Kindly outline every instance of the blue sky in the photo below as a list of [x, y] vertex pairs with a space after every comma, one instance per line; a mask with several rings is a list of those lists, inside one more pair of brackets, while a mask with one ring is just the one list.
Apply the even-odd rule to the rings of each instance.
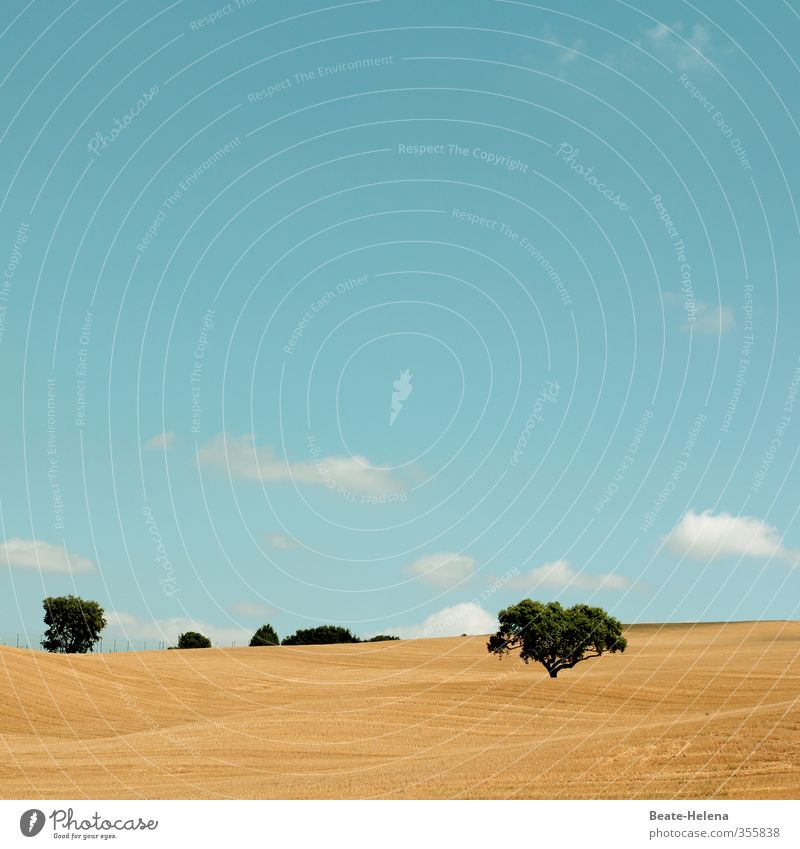
[[798, 309], [798, 56], [800, 8], [787, 4], [563, 3], [556, 12], [522, 2], [371, 2], [285, 5], [257, 3], [10, 3], [4, 30], [0, 312], [3, 397], [0, 521], [3, 634], [39, 635], [42, 596], [72, 592], [99, 600], [109, 612], [108, 636], [170, 642], [191, 623], [223, 643], [243, 639], [265, 620], [284, 634], [321, 621], [411, 637], [487, 632], [498, 609], [523, 597], [600, 604], [627, 622], [796, 617], [800, 586], [797, 453], [800, 448]]

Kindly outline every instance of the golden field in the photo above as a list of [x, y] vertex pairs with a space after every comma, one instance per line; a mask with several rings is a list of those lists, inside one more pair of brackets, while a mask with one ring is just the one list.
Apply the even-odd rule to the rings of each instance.
[[488, 655], [481, 637], [333, 646], [218, 649], [61, 657], [7, 648], [0, 649], [0, 705], [2, 720], [0, 791], [2, 798], [624, 798], [797, 798], [800, 793], [800, 622], [764, 622], [629, 627], [627, 653], [587, 661], [551, 680], [540, 666]]

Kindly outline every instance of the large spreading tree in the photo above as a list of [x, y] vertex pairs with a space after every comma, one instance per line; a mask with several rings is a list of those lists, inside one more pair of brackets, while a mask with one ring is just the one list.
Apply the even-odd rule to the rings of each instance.
[[101, 631], [107, 624], [102, 607], [97, 602], [85, 600], [73, 595], [57, 597], [48, 597], [43, 600], [43, 606], [45, 611], [44, 622], [47, 627], [41, 642], [43, 648], [47, 651], [55, 653], [86, 653], [91, 651], [100, 638]]
[[624, 652], [628, 644], [622, 633], [622, 624], [601, 608], [580, 604], [566, 609], [557, 602], [543, 603], [526, 599], [498, 613], [500, 628], [487, 642], [487, 651], [501, 655], [519, 649], [521, 658], [527, 663], [531, 661], [540, 662], [554, 679], [561, 670], [572, 668], [578, 663], [608, 652]]

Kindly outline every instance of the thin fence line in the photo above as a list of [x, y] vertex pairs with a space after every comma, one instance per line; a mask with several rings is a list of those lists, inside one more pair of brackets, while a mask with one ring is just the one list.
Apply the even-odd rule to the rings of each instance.
[[[90, 653], [101, 654], [126, 653], [144, 651], [162, 651], [178, 647], [169, 645], [169, 641], [163, 640], [156, 641], [150, 640], [133, 641], [117, 638], [101, 638]], [[0, 646], [37, 651], [46, 653], [41, 644], [44, 634], [38, 634], [38, 640], [31, 642], [31, 635], [27, 635], [23, 632], [6, 632], [0, 634]], [[214, 642], [212, 647], [217, 648], [237, 647], [237, 641], [233, 640], [230, 644]]]

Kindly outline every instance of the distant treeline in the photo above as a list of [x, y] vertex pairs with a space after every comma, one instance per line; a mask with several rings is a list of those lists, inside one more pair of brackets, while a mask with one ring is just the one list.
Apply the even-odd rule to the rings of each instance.
[[[44, 598], [44, 623], [47, 627], [41, 637], [41, 646], [46, 651], [57, 653], [85, 653], [93, 651], [98, 643], [102, 646], [101, 633], [107, 624], [103, 608], [96, 602], [72, 595]], [[400, 639], [390, 635], [379, 635], [363, 640], [355, 635], [347, 628], [335, 625], [325, 625], [299, 630], [281, 640], [273, 626], [267, 622], [256, 630], [249, 643], [250, 647], [334, 644], [345, 643], [375, 642]], [[179, 635], [177, 646], [163, 646], [169, 649], [210, 648], [212, 643], [209, 637], [196, 631], [188, 631]], [[16, 634], [16, 646], [20, 647], [19, 634]], [[159, 641], [159, 649], [164, 644]], [[131, 644], [127, 641], [128, 651]]]
[[[252, 647], [314, 645], [374, 642], [393, 640], [398, 640], [398, 637], [389, 635], [379, 635], [363, 640], [352, 633], [348, 628], [334, 625], [323, 625], [306, 629], [301, 629], [281, 640], [271, 624], [264, 624], [256, 630], [248, 645]], [[194, 648], [207, 648], [212, 646], [209, 638], [197, 632], [185, 632], [179, 636], [177, 648], [181, 649]]]
[[[298, 630], [292, 635], [286, 637], [281, 641], [281, 645], [313, 645], [339, 643], [375, 642], [400, 639], [398, 637], [389, 635], [378, 635], [369, 639], [363, 640], [353, 634], [348, 628], [331, 625], [323, 625], [311, 628]], [[251, 641], [251, 645], [257, 645], [262, 644]]]

